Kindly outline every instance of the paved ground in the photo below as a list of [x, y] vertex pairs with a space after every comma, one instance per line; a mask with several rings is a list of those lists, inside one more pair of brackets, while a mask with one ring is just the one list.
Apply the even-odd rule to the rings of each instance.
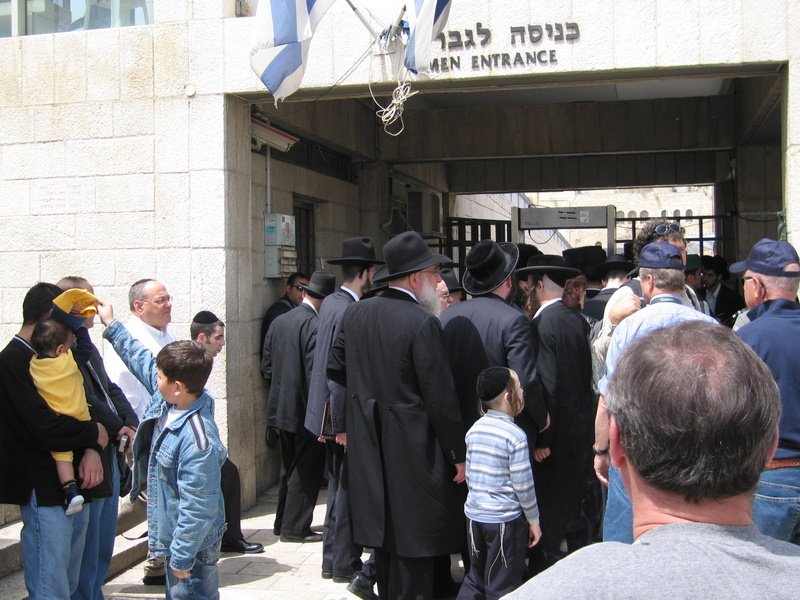
[[[352, 599], [356, 597], [346, 591], [346, 584], [339, 584], [320, 578], [321, 564], [321, 543], [297, 544], [280, 542], [272, 533], [277, 497], [277, 487], [258, 498], [258, 503], [249, 511], [243, 515], [242, 528], [248, 540], [260, 542], [265, 546], [265, 553], [252, 555], [236, 554], [223, 554], [219, 564], [220, 578], [220, 595], [222, 600], [274, 600], [290, 598], [294, 600], [317, 600]], [[106, 597], [120, 600], [154, 598], [164, 598], [163, 587], [145, 586], [141, 583], [142, 567], [138, 564], [106, 584], [104, 590]], [[325, 511], [325, 494], [322, 490], [314, 515], [313, 528], [321, 531]]]
[[[220, 594], [222, 600], [322, 600], [355, 599], [353, 595], [346, 591], [346, 584], [339, 584], [321, 578], [321, 543], [298, 544], [282, 543], [272, 532], [277, 496], [277, 487], [260, 496], [256, 505], [243, 515], [242, 528], [247, 539], [260, 542], [265, 546], [265, 553], [255, 555], [223, 554], [219, 566], [221, 583]], [[164, 598], [164, 587], [142, 585], [142, 564], [138, 564], [103, 586], [106, 598], [117, 600], [136, 600]], [[21, 599], [26, 597], [21, 572], [0, 579], [0, 598], [7, 600]], [[313, 529], [321, 531], [325, 510], [325, 493], [323, 489], [314, 514]], [[455, 555], [452, 561], [455, 579], [461, 580], [463, 573], [459, 573]]]

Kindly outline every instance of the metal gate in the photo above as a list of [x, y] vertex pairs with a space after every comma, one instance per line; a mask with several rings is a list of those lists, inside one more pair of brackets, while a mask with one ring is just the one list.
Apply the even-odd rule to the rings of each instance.
[[499, 220], [487, 220], [463, 218], [448, 218], [445, 223], [445, 237], [440, 240], [439, 251], [451, 257], [460, 277], [463, 271], [464, 259], [471, 248], [479, 241], [483, 239], [491, 239], [497, 242], [511, 241], [511, 221]]

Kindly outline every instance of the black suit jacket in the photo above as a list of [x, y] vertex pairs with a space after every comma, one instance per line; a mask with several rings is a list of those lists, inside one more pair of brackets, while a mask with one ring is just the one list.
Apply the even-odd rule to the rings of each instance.
[[329, 402], [332, 425], [335, 432], [345, 432], [345, 391], [342, 386], [328, 379], [326, 371], [330, 349], [337, 333], [346, 308], [355, 301], [351, 294], [341, 289], [326, 297], [321, 306], [317, 328], [316, 346], [305, 421], [305, 427], [313, 434], [317, 436], [321, 435], [325, 404]]
[[591, 298], [586, 299], [584, 304], [583, 313], [588, 316], [598, 321], [603, 319], [605, 307], [617, 288], [605, 288]]
[[86, 422], [55, 413], [38, 393], [30, 375], [29, 366], [34, 353], [28, 344], [16, 336], [0, 354], [0, 503], [26, 505], [29, 501], [32, 490], [36, 491], [37, 503], [42, 506], [60, 506], [63, 502], [63, 491], [56, 472], [55, 462], [50, 453], [54, 451], [75, 451], [76, 466], [83, 448], [101, 449], [96, 445], [98, 432], [97, 425], [91, 421]]
[[455, 464], [465, 461], [464, 432], [439, 320], [420, 306], [406, 293], [389, 287], [383, 296], [352, 303], [346, 310], [330, 354], [327, 370], [328, 377], [347, 388], [346, 428], [348, 437], [347, 463], [350, 485], [350, 500], [354, 543], [383, 549], [408, 557], [429, 557], [459, 551], [463, 537], [463, 506], [459, 501], [459, 488], [452, 481]]
[[274, 320], [265, 338], [261, 367], [263, 376], [270, 387], [267, 406], [267, 425], [286, 431], [297, 433], [302, 431], [304, 422], [315, 347], [318, 317], [316, 312], [310, 305], [303, 303]]
[[[105, 369], [102, 357], [94, 347], [87, 363], [79, 367], [83, 376], [85, 393], [91, 416], [93, 420], [101, 423], [106, 428], [109, 438], [109, 443], [101, 454], [104, 468], [104, 482], [88, 491], [92, 497], [101, 498], [110, 496], [112, 492], [111, 475], [110, 469], [115, 467], [113, 461], [117, 460], [119, 430], [124, 426], [128, 426], [134, 429], [138, 428], [138, 419], [135, 412], [119, 387], [109, 379]], [[134, 442], [130, 439], [129, 444]]]
[[287, 313], [295, 307], [291, 300], [285, 294], [267, 309], [261, 323], [259, 342], [260, 359], [263, 359], [263, 349], [266, 336], [270, 326], [275, 319], [281, 315]]
[[[736, 312], [745, 307], [745, 303], [742, 297], [735, 291], [721, 283], [714, 308], [714, 316], [723, 324], [729, 327], [733, 326], [733, 318]], [[703, 299], [705, 299], [708, 291], [704, 289]]]
[[527, 416], [535, 424], [534, 431], [543, 428], [546, 422], [547, 412], [537, 377], [535, 362], [536, 358], [530, 326], [525, 315], [508, 304], [497, 295], [487, 294], [448, 307], [441, 315], [449, 363], [453, 374], [465, 429], [469, 429], [479, 417], [476, 384], [479, 373], [485, 368], [491, 366], [509, 367], [517, 372], [525, 394]]

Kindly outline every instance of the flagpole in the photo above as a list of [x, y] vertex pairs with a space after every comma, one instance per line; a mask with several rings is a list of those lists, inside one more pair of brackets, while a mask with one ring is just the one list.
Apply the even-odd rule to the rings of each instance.
[[351, 0], [346, 0], [346, 1], [353, 11], [357, 17], [367, 29], [376, 41], [378, 37], [378, 33], [374, 30], [366, 19], [361, 13]]

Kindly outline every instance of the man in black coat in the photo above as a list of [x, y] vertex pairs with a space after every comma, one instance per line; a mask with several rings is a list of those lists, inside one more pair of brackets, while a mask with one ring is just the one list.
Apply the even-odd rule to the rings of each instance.
[[321, 573], [323, 578], [351, 584], [347, 589], [361, 597], [371, 597], [375, 578], [373, 560], [362, 566], [361, 558], [363, 548], [353, 543], [348, 494], [349, 488], [345, 467], [346, 456], [345, 389], [327, 378], [326, 369], [329, 353], [346, 308], [360, 299], [370, 289], [377, 265], [384, 264], [376, 259], [373, 241], [365, 236], [342, 240], [341, 256], [328, 260], [328, 264], [341, 266], [344, 281], [340, 289], [328, 296], [322, 304], [318, 322], [316, 346], [305, 423], [305, 427], [314, 435], [326, 440], [328, 490], [326, 515], [323, 531], [323, 557]]
[[707, 302], [712, 314], [719, 322], [728, 327], [732, 327], [735, 314], [746, 305], [744, 300], [738, 292], [726, 286], [723, 281], [728, 280], [730, 276], [725, 259], [720, 255], [710, 256], [702, 256], [704, 292], [701, 297]]
[[308, 284], [302, 286], [303, 296], [301, 304], [278, 318], [272, 323], [265, 337], [261, 370], [269, 388], [267, 408], [267, 426], [277, 428], [279, 432], [282, 465], [278, 505], [275, 518], [275, 528], [281, 531], [281, 542], [306, 542], [321, 541], [322, 536], [310, 530], [313, 512], [322, 480], [324, 465], [324, 447], [317, 442], [317, 438], [305, 429], [304, 424], [316, 339], [318, 312], [324, 298], [335, 290], [335, 278], [331, 274], [319, 271], [313, 274]]
[[259, 344], [260, 358], [263, 358], [263, 346], [266, 335], [272, 322], [279, 316], [288, 312], [301, 303], [302, 299], [302, 285], [308, 284], [308, 277], [305, 273], [299, 272], [293, 272], [287, 279], [284, 295], [270, 306], [263, 317], [260, 331]]
[[519, 251], [516, 245], [509, 243], [497, 243], [491, 240], [482, 240], [471, 249], [465, 260], [466, 270], [463, 279], [464, 289], [473, 296], [471, 300], [448, 307], [441, 316], [449, 362], [455, 382], [464, 427], [467, 431], [479, 417], [476, 385], [478, 374], [488, 366], [499, 366], [511, 368], [518, 374], [525, 397], [525, 409], [516, 419], [529, 436], [531, 449], [537, 432], [545, 428], [547, 423], [547, 411], [536, 375], [535, 356], [529, 322], [523, 313], [509, 305], [508, 300], [514, 286], [512, 275], [517, 263]]
[[100, 453], [108, 442], [107, 430], [99, 422], [78, 420], [55, 413], [38, 393], [29, 372], [30, 360], [36, 354], [29, 342], [37, 320], [47, 316], [52, 308], [52, 300], [62, 292], [54, 284], [38, 283], [28, 291], [23, 301], [23, 324], [19, 332], [0, 353], [0, 502], [19, 505], [24, 526], [20, 537], [26, 587], [31, 597], [70, 597], [77, 587], [89, 513], [86, 509], [70, 517], [66, 516], [63, 507], [63, 490], [58, 478], [51, 451], [75, 450], [76, 471], [81, 479], [81, 490], [98, 486], [104, 479], [103, 466]]
[[533, 571], [538, 572], [548, 567], [563, 555], [559, 547], [565, 538], [569, 552], [589, 543], [599, 522], [599, 503], [595, 494], [599, 491], [591, 468], [594, 417], [596, 408], [592, 384], [592, 365], [588, 337], [590, 326], [578, 310], [565, 305], [562, 299], [566, 282], [580, 275], [580, 271], [567, 267], [562, 256], [542, 255], [530, 259], [527, 267], [516, 271], [521, 276], [527, 276], [530, 290], [539, 306], [532, 323], [537, 355], [537, 370], [545, 391], [551, 422], [550, 428], [538, 437], [535, 451], [534, 476], [543, 532], [542, 541], [533, 551]]
[[440, 322], [434, 314], [439, 304], [436, 289], [440, 265], [450, 262], [446, 256], [432, 254], [424, 240], [415, 232], [405, 232], [390, 240], [384, 248], [385, 276], [376, 279], [390, 282], [383, 295], [349, 305], [330, 353], [327, 372], [329, 378], [347, 388], [346, 421], [351, 512], [354, 542], [375, 549], [379, 598], [432, 598], [434, 557], [460, 551], [464, 523], [458, 486], [465, 479], [465, 438]]
[[631, 262], [626, 260], [624, 256], [616, 254], [612, 254], [603, 262], [595, 268], [596, 277], [600, 280], [603, 287], [600, 292], [590, 299], [587, 295], [582, 313], [598, 321], [603, 319], [605, 307], [611, 297], [618, 288], [629, 279], [629, 274], [636, 266]]

